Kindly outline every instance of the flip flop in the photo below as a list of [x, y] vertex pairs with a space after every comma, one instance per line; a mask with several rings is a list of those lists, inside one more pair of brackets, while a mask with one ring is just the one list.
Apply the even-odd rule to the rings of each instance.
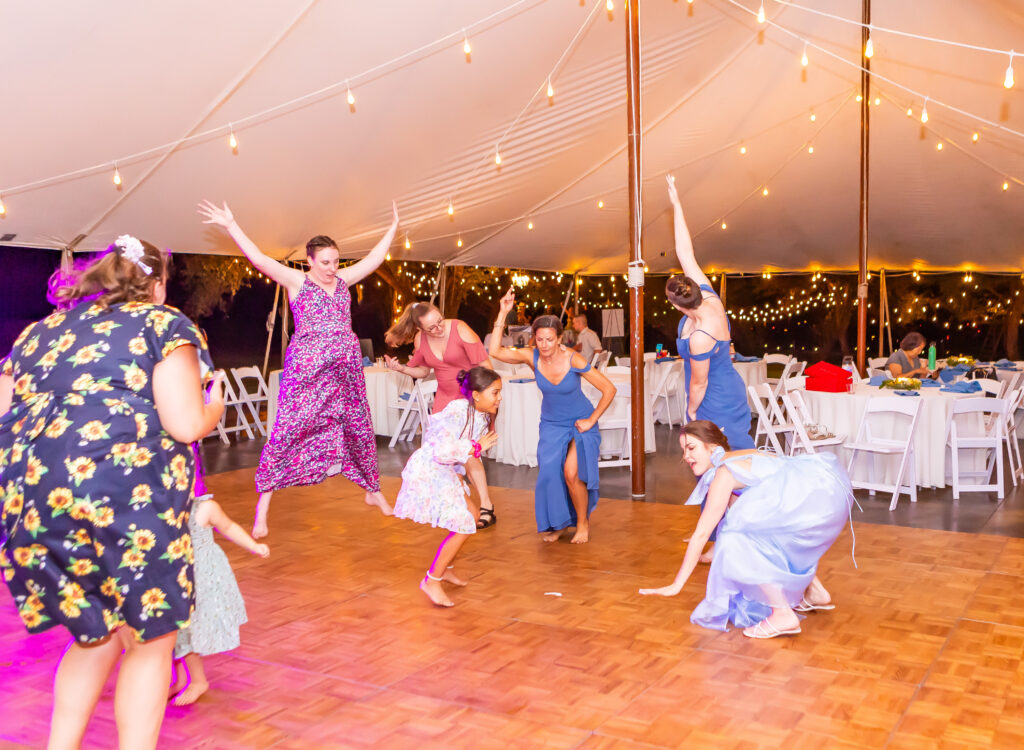
[[812, 604], [803, 597], [798, 605], [793, 607], [794, 611], [803, 613], [813, 611], [828, 611], [833, 610], [836, 608], [835, 604], [831, 602], [824, 604]]
[[798, 634], [802, 631], [799, 626], [789, 629], [781, 630], [765, 619], [753, 626], [743, 630], [743, 635], [750, 638], [757, 639], [770, 639], [786, 635], [793, 635]]

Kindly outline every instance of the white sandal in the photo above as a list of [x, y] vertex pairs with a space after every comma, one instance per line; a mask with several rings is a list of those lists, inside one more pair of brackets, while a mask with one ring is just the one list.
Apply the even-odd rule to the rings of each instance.
[[802, 597], [800, 602], [793, 607], [794, 611], [803, 613], [813, 611], [830, 611], [835, 609], [837, 607], [831, 601], [825, 604], [813, 604], [806, 599], [806, 597]]
[[793, 635], [801, 633], [801, 627], [797, 627], [783, 630], [778, 628], [771, 623], [766, 618], [755, 625], [743, 630], [743, 635], [750, 638], [759, 639], [770, 639], [786, 635]]

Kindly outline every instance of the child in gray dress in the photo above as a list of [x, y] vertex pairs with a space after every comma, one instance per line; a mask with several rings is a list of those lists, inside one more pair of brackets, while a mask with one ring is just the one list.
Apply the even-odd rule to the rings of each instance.
[[171, 688], [174, 706], [193, 704], [209, 687], [201, 657], [236, 649], [239, 644], [239, 627], [247, 621], [244, 602], [227, 558], [213, 538], [214, 528], [230, 540], [252, 553], [265, 558], [269, 556], [268, 545], [256, 542], [242, 527], [230, 519], [207, 491], [203, 482], [198, 452], [196, 451], [196, 473], [193, 502], [188, 524], [194, 552], [195, 607], [189, 626], [178, 631], [174, 652], [175, 664], [174, 684]]

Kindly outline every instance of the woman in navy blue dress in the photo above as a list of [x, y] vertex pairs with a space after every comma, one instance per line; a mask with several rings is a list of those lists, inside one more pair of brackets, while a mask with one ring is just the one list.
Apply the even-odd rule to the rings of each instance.
[[[535, 346], [516, 349], [500, 347], [500, 329], [516, 301], [511, 288], [500, 302], [500, 311], [490, 343], [490, 357], [510, 364], [528, 364], [534, 369], [537, 384], [543, 395], [538, 447], [538, 475], [535, 492], [537, 528], [545, 542], [557, 541], [565, 528], [576, 527], [571, 543], [586, 543], [589, 539], [589, 516], [596, 506], [598, 497], [599, 419], [615, 397], [616, 389], [606, 376], [592, 369], [582, 356], [559, 345], [563, 326], [557, 316], [546, 315], [535, 318], [532, 329]], [[585, 379], [602, 393], [596, 408], [582, 392], [581, 379]]]
[[668, 193], [673, 206], [676, 253], [685, 275], [671, 276], [666, 285], [666, 295], [675, 308], [684, 314], [679, 326], [677, 342], [678, 353], [683, 360], [687, 393], [687, 420], [709, 420], [720, 427], [735, 450], [753, 449], [754, 443], [750, 435], [750, 412], [744, 382], [733, 366], [729, 350], [731, 336], [729, 323], [724, 306], [697, 262], [673, 178], [668, 176]]

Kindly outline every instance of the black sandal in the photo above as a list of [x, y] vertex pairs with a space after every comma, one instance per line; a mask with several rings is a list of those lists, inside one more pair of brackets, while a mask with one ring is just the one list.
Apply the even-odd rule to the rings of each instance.
[[493, 508], [480, 508], [480, 516], [477, 522], [477, 529], [479, 530], [487, 528], [494, 525], [496, 522], [496, 517]]

